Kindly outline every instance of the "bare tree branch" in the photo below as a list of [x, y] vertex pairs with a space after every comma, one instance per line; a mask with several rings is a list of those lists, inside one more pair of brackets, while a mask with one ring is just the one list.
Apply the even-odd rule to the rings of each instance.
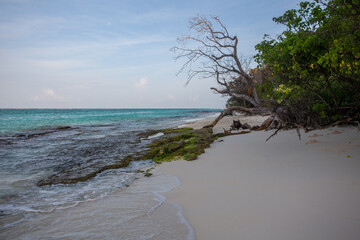
[[[250, 74], [250, 59], [238, 53], [238, 45], [239, 41], [237, 36], [229, 34], [227, 27], [222, 23], [219, 17], [214, 16], [207, 18], [198, 16], [190, 19], [189, 24], [190, 34], [178, 38], [178, 45], [172, 48], [176, 60], [185, 60], [178, 73], [187, 72], [188, 79], [186, 85], [195, 77], [204, 78], [213, 78], [220, 88], [214, 87], [210, 89], [224, 96], [229, 96], [238, 100], [244, 101], [244, 106], [248, 106], [245, 103], [252, 106], [251, 108], [237, 106], [236, 110], [251, 113], [269, 113], [269, 108], [264, 107], [258, 96], [255, 82], [252, 74]], [[220, 117], [225, 116], [228, 111], [233, 111], [234, 109], [225, 110]]]
[[[256, 90], [256, 86], [251, 75], [249, 73], [249, 60], [238, 54], [238, 40], [237, 36], [231, 36], [225, 26], [218, 17], [212, 17], [209, 19], [198, 16], [190, 19], [189, 24], [189, 28], [192, 33], [178, 38], [179, 46], [172, 48], [176, 55], [175, 60], [186, 59], [179, 73], [187, 71], [188, 80], [187, 85], [194, 77], [207, 78], [211, 77], [215, 78], [217, 83], [225, 89], [219, 90], [213, 88], [216, 92], [222, 94], [246, 101], [255, 107], [262, 106]], [[238, 86], [240, 83], [244, 87], [235, 89], [231, 86]], [[234, 82], [239, 82], [239, 84], [228, 84]], [[193, 69], [193, 64], [197, 66]], [[251, 91], [246, 89], [251, 88]], [[252, 95], [247, 94], [251, 92]]]

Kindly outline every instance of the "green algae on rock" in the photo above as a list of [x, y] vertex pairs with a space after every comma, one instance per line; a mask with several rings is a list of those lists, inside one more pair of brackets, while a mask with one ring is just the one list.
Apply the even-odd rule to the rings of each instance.
[[[41, 186], [57, 184], [71, 184], [79, 182], [84, 182], [102, 172], [107, 170], [127, 167], [131, 161], [146, 160], [152, 159], [156, 163], [160, 163], [164, 161], [170, 161], [181, 158], [189, 161], [197, 159], [198, 155], [202, 154], [210, 145], [214, 140], [212, 133], [212, 129], [208, 128], [204, 129], [194, 130], [191, 128], [169, 128], [171, 129], [150, 130], [140, 134], [137, 136], [149, 142], [145, 151], [129, 155], [113, 163], [96, 169], [89, 168], [87, 172], [79, 173], [69, 170], [51, 176], [46, 179], [38, 181], [36, 185]], [[155, 138], [150, 137], [160, 133], [164, 134]], [[153, 175], [147, 170], [144, 175], [149, 176]]]
[[73, 172], [70, 171], [61, 173], [62, 174], [56, 174], [51, 176], [47, 179], [38, 181], [36, 186], [42, 186], [58, 184], [72, 184], [74, 183], [87, 181], [89, 179], [94, 177], [98, 174], [107, 170], [114, 169], [123, 168], [128, 166], [132, 158], [133, 158], [131, 154], [123, 159], [113, 164], [107, 165], [95, 171], [90, 172], [86, 174], [75, 175], [74, 177]]
[[154, 162], [159, 163], [166, 161], [170, 161], [182, 158], [183, 159], [189, 161], [197, 159], [198, 155], [204, 153], [205, 149], [209, 147], [214, 140], [211, 128], [206, 128], [195, 130], [191, 128], [174, 128], [172, 129], [168, 129], [153, 131], [144, 134], [141, 136], [147, 137], [161, 132], [165, 135], [157, 139], [148, 145], [148, 149], [143, 155], [138, 158], [138, 160], [152, 159]]

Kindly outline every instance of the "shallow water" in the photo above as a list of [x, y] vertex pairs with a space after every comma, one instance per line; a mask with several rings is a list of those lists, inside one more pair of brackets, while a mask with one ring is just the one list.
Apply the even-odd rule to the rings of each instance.
[[180, 184], [179, 180], [174, 176], [158, 172], [155, 170], [152, 177], [148, 178], [143, 177], [134, 182], [131, 186], [121, 191], [116, 191], [104, 198], [96, 200], [84, 202], [70, 208], [64, 209], [60, 209], [47, 213], [41, 213], [33, 214], [28, 221], [24, 221], [12, 227], [8, 227], [5, 231], [0, 234], [3, 239], [125, 239], [131, 240], [136, 239], [155, 239], [160, 240], [177, 239], [182, 240], [186, 239], [191, 240], [195, 239], [194, 235], [194, 231], [184, 217], [180, 206], [166, 201], [165, 197], [160, 194], [176, 187]]
[[[154, 165], [151, 160], [141, 161], [132, 161], [128, 167], [98, 171], [107, 166], [121, 163], [125, 156], [143, 151], [147, 143], [162, 135], [155, 135], [149, 140], [141, 139], [138, 134], [145, 130], [173, 127], [184, 123], [189, 120], [213, 115], [216, 111], [204, 110], [159, 109], [141, 110], [96, 110], [0, 110], [0, 147], [0, 239], [47, 239], [50, 235], [57, 239], [83, 239], [91, 237], [80, 231], [92, 231], [94, 225], [106, 225], [103, 235], [112, 232], [108, 228], [116, 228], [112, 234], [127, 234], [135, 229], [119, 227], [120, 223], [115, 221], [114, 212], [128, 216], [120, 220], [128, 223], [132, 222], [139, 228], [150, 229], [150, 225], [158, 239], [157, 231], [153, 222], [148, 223], [140, 216], [154, 216], [164, 209], [178, 213], [178, 207], [164, 201], [156, 191], [144, 193], [135, 192], [131, 194], [125, 189], [137, 179], [143, 179], [142, 174], [137, 173], [137, 170]], [[70, 179], [79, 178], [100, 172], [92, 178], [72, 184], [58, 184], [39, 187], [39, 183], [51, 179]], [[107, 207], [106, 201], [119, 201], [121, 206], [118, 211], [111, 210], [107, 213], [101, 209]], [[152, 208], [160, 202], [162, 207], [152, 213], [148, 213], [138, 216], [139, 206]], [[55, 233], [47, 231], [63, 232], [67, 234], [57, 238]], [[81, 212], [85, 206], [90, 206], [92, 210]], [[77, 217], [68, 217], [77, 211]], [[96, 230], [93, 239], [99, 239]], [[101, 204], [100, 209], [92, 204]], [[94, 214], [103, 216], [94, 219]], [[78, 230], [72, 228], [76, 226], [80, 226]], [[152, 239], [139, 237], [134, 239]], [[112, 238], [104, 235], [103, 239]], [[132, 204], [138, 203], [135, 208]], [[61, 215], [63, 220], [58, 220]]]

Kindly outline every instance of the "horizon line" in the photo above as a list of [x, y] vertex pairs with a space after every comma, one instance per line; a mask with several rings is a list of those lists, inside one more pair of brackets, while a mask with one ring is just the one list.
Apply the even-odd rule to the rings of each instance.
[[203, 107], [185, 108], [180, 107], [178, 108], [172, 107], [166, 108], [168, 107], [152, 108], [95, 108], [97, 107], [91, 108], [86, 107], [84, 108], [79, 107], [69, 108], [36, 108], [28, 107], [30, 108], [14, 107], [16, 108], [11, 107], [7, 108], [8, 107], [2, 108], [0, 106], [0, 110], [50, 110], [57, 109], [61, 110], [84, 109], [107, 109], [112, 110], [129, 109], [127, 110], [136, 109], [209, 109], [216, 110], [225, 109], [223, 108], [215, 108]]

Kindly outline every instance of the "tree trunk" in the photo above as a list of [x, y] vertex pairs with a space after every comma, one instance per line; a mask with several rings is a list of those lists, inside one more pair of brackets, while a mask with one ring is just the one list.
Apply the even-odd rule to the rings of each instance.
[[213, 127], [224, 117], [233, 113], [234, 111], [243, 112], [254, 114], [270, 114], [271, 112], [271, 110], [267, 108], [262, 107], [260, 108], [249, 108], [238, 106], [233, 106], [224, 110], [212, 123], [205, 126], [202, 128], [208, 128]]

